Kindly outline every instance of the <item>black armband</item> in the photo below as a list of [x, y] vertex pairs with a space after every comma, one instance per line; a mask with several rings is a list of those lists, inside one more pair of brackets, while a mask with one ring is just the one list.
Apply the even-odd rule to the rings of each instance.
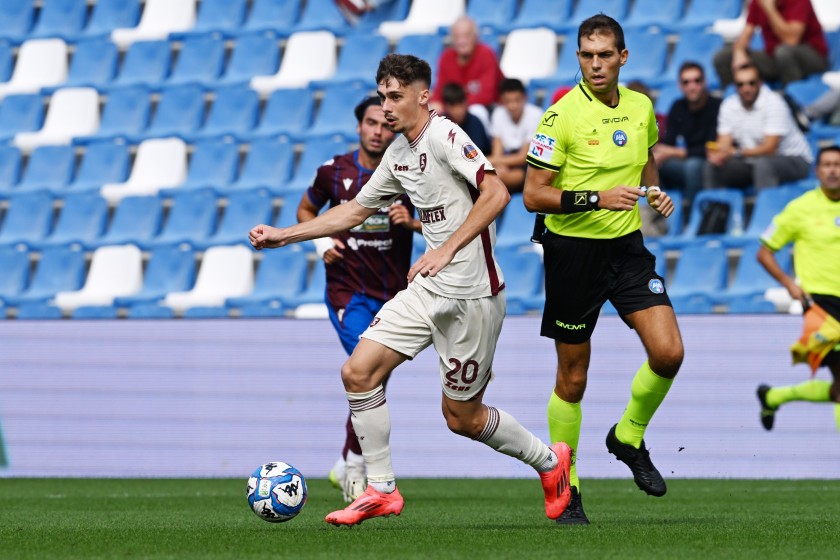
[[561, 203], [560, 207], [561, 213], [568, 214], [589, 211], [598, 209], [598, 203], [600, 199], [599, 195], [597, 191], [568, 191], [564, 190], [561, 194]]

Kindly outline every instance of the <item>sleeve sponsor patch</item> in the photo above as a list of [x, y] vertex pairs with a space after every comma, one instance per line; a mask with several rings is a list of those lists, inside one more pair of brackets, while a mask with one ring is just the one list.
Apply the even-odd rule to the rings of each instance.
[[537, 133], [531, 140], [528, 154], [534, 158], [548, 162], [550, 162], [552, 158], [556, 139], [541, 133]]
[[478, 157], [479, 153], [477, 148], [470, 142], [467, 142], [462, 145], [462, 154], [465, 159], [469, 161], [474, 161]]

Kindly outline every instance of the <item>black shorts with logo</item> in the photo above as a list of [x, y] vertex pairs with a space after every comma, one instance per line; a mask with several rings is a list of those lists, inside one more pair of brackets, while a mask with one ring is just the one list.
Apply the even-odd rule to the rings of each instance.
[[546, 300], [540, 335], [565, 343], [574, 344], [586, 342], [591, 337], [602, 305], [609, 299], [622, 317], [637, 311], [659, 305], [672, 305], [665, 291], [664, 279], [655, 272], [655, 258], [644, 246], [642, 234], [638, 231], [615, 239], [595, 239], [561, 236], [548, 231], [543, 238]]

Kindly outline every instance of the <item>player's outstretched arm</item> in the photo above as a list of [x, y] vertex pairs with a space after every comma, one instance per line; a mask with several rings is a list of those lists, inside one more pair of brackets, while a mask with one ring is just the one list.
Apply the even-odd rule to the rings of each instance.
[[347, 203], [334, 207], [313, 219], [287, 228], [277, 228], [262, 224], [255, 226], [249, 233], [249, 240], [253, 247], [258, 249], [282, 247], [289, 244], [332, 235], [349, 229], [361, 223], [371, 215], [378, 211], [377, 209], [366, 208], [353, 199]]
[[457, 252], [469, 243], [495, 220], [502, 212], [510, 199], [510, 195], [507, 189], [500, 179], [493, 173], [486, 173], [482, 181], [478, 186], [480, 193], [466, 219], [447, 241], [438, 248], [425, 253], [411, 267], [408, 274], [408, 281], [411, 282], [418, 273], [424, 276], [434, 276], [451, 262]]

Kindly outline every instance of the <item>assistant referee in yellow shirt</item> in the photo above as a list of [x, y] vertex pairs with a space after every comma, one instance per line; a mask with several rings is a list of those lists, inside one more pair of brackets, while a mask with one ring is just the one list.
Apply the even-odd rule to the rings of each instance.
[[[629, 59], [621, 26], [613, 19], [601, 13], [582, 22], [578, 31], [578, 59], [583, 77], [579, 84], [546, 111], [531, 143], [527, 160], [529, 164], [524, 189], [524, 202], [528, 210], [546, 214], [543, 240], [547, 295], [540, 334], [555, 340], [558, 362], [555, 387], [548, 404], [549, 430], [552, 442], [565, 441], [575, 453], [580, 438], [581, 402], [584, 394], [591, 351], [590, 339], [602, 305], [609, 299], [625, 322], [637, 332], [649, 356], [631, 382], [631, 397], [623, 416], [607, 435], [607, 450], [631, 468], [637, 486], [650, 495], [663, 496], [667, 485], [651, 461], [642, 437], [648, 424], [667, 393], [682, 363], [684, 350], [677, 322], [661, 277], [655, 273], [655, 258], [644, 246], [637, 200], [646, 194], [640, 186], [658, 186], [658, 172], [651, 150], [659, 135], [651, 102], [646, 96], [618, 86], [620, 68]], [[588, 524], [581, 500], [580, 485], [573, 457], [571, 476], [572, 500], [557, 524]], [[671, 199], [657, 188], [646, 192], [651, 206], [667, 217], [674, 209]]]

